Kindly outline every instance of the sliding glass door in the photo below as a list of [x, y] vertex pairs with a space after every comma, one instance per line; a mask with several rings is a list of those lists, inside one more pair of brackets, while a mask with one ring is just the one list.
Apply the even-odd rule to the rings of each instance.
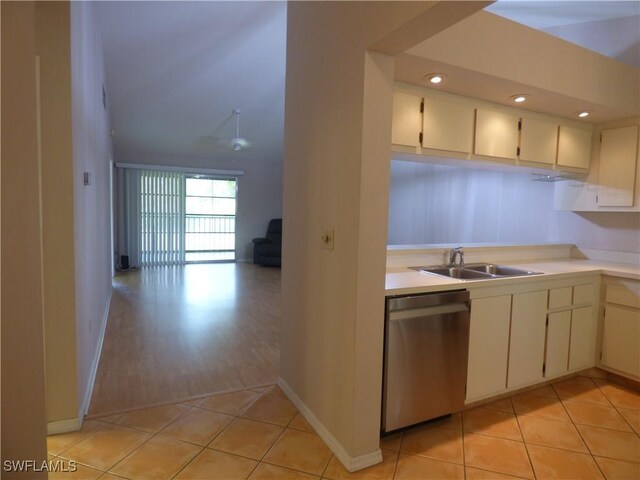
[[235, 261], [236, 194], [238, 181], [234, 178], [219, 178], [173, 171], [125, 169], [123, 189], [124, 219], [124, 247], [121, 252], [130, 257], [132, 266], [155, 266], [202, 262]]
[[236, 179], [226, 179], [208, 178], [200, 176], [191, 176], [186, 178], [185, 217], [185, 262], [207, 262], [214, 261], [235, 260], [236, 190]]

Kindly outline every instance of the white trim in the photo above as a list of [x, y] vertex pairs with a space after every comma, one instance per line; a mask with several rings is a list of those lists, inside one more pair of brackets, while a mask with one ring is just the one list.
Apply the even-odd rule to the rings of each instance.
[[341, 444], [330, 432], [315, 415], [307, 405], [298, 397], [285, 380], [279, 377], [277, 381], [278, 385], [323, 440], [349, 472], [353, 472], [382, 462], [382, 454], [380, 448], [370, 453], [354, 457], [350, 456]]
[[[88, 412], [100, 358], [104, 340], [109, 313], [113, 289], [110, 289], [103, 314], [103, 317], [97, 346], [92, 363], [90, 375], [82, 404], [79, 411], [79, 418], [83, 419]], [[82, 424], [82, 419], [80, 422], [80, 427]]]
[[181, 167], [171, 166], [164, 166], [148, 164], [139, 164], [118, 162], [114, 165], [118, 168], [138, 169], [147, 170], [173, 171], [178, 172], [199, 174], [229, 176], [240, 176], [244, 175], [244, 171], [240, 170], [205, 169], [203, 168]]
[[82, 425], [82, 419], [79, 417], [74, 418], [56, 421], [51, 422], [47, 422], [47, 435], [52, 435], [71, 432], [77, 431], [81, 429]]

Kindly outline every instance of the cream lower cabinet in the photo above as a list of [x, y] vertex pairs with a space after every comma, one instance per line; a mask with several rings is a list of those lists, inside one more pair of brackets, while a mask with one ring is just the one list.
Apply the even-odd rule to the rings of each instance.
[[570, 347], [571, 321], [571, 311], [548, 314], [547, 327], [547, 337], [545, 355], [545, 360], [543, 370], [545, 376], [553, 377], [567, 372]]
[[509, 330], [511, 318], [511, 295], [502, 295], [494, 297], [482, 298], [472, 300], [471, 305], [470, 335], [467, 380], [467, 399], [480, 399], [502, 392], [506, 387], [506, 383], [509, 341]]
[[510, 340], [507, 388], [513, 388], [529, 385], [543, 379], [543, 371], [547, 306], [547, 298], [548, 292], [546, 289], [537, 291], [514, 294], [512, 301], [511, 329]]
[[571, 334], [569, 364], [569, 371], [577, 370], [591, 367], [595, 365], [596, 359], [597, 321], [596, 311], [592, 305], [584, 307], [573, 309], [571, 313]]
[[546, 331], [545, 359], [543, 369], [545, 379], [556, 377], [570, 372], [595, 366], [596, 356], [597, 328], [597, 320], [596, 311], [593, 305], [596, 298], [596, 283], [589, 283], [550, 289]]
[[596, 366], [597, 312], [599, 277], [582, 277], [515, 285], [508, 287], [494, 287], [472, 293], [466, 403], [483, 400], [499, 394], [544, 382], [548, 379]]
[[600, 363], [601, 367], [637, 380], [640, 379], [640, 282], [630, 280], [610, 279], [605, 281], [605, 308], [602, 332], [602, 347]]

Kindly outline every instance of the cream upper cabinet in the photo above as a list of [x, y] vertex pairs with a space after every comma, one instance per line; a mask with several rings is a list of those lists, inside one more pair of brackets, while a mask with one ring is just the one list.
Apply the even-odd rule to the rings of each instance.
[[598, 175], [598, 190], [597, 205], [602, 206], [633, 206], [634, 200], [634, 193], [638, 147], [638, 125], [602, 130]]
[[421, 108], [422, 97], [398, 92], [394, 92], [393, 99], [392, 138], [392, 144], [414, 147], [420, 146], [420, 136], [422, 119]]
[[490, 110], [476, 109], [476, 115], [475, 138], [474, 153], [480, 155], [512, 159], [516, 159], [519, 140], [519, 135], [518, 124], [520, 117], [516, 115]]
[[558, 139], [558, 124], [545, 121], [534, 118], [523, 116], [521, 123], [520, 142], [519, 159], [524, 161], [540, 163], [550, 165], [555, 164], [556, 158]]
[[560, 125], [559, 130], [557, 160], [557, 165], [574, 168], [584, 169], [588, 169], [590, 160], [592, 136], [591, 131]]
[[427, 148], [467, 153], [472, 152], [473, 144], [474, 108], [469, 102], [437, 97], [424, 97], [422, 147]]
[[506, 387], [507, 367], [509, 344], [509, 329], [511, 313], [511, 295], [500, 295], [502, 296], [473, 299], [471, 303], [471, 310], [466, 400], [470, 402], [479, 400], [504, 391]]
[[542, 380], [545, 348], [547, 301], [548, 290], [537, 291], [514, 294], [512, 301], [512, 313], [510, 339], [508, 379], [507, 384], [508, 388], [512, 388], [529, 385]]

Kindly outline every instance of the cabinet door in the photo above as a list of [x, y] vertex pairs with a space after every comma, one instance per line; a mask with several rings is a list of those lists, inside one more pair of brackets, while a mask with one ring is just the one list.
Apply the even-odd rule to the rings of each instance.
[[423, 136], [422, 147], [467, 153], [472, 152], [473, 139], [474, 108], [469, 103], [453, 100], [425, 97], [424, 101], [423, 124]]
[[597, 320], [593, 306], [587, 307], [577, 308], [572, 311], [571, 326], [570, 356], [569, 361], [569, 369], [574, 370], [594, 367], [596, 363], [597, 322]]
[[634, 376], [640, 376], [640, 312], [635, 309], [607, 305], [605, 310], [603, 336], [602, 355], [601, 363], [606, 366]]
[[633, 206], [637, 156], [638, 134], [638, 125], [606, 130], [602, 130], [598, 176], [598, 198], [597, 202], [599, 206]]
[[557, 163], [560, 166], [572, 167], [575, 168], [588, 169], [590, 160], [592, 132], [591, 131], [573, 128], [562, 125], [559, 128]]
[[421, 119], [420, 106], [422, 101], [422, 97], [398, 92], [394, 92], [393, 101], [392, 134], [392, 144], [417, 147], [419, 144], [419, 138], [421, 126]]
[[571, 310], [549, 314], [548, 319], [545, 364], [545, 377], [551, 377], [559, 375], [567, 371], [569, 362], [569, 353], [571, 322]]
[[509, 328], [511, 308], [511, 294], [496, 297], [473, 299], [471, 303], [470, 330], [466, 400], [470, 402], [504, 391], [506, 387], [507, 366], [509, 339]]
[[519, 135], [518, 126], [519, 116], [489, 110], [477, 109], [476, 114], [475, 144], [474, 153], [480, 155], [513, 159], [517, 158], [518, 139]]
[[552, 165], [555, 163], [557, 150], [558, 136], [558, 125], [556, 124], [526, 117], [521, 119], [522, 125], [520, 135], [520, 160], [547, 164]]
[[542, 372], [544, 359], [546, 320], [547, 290], [513, 294], [509, 353], [508, 388], [523, 386], [539, 381], [544, 377]]

